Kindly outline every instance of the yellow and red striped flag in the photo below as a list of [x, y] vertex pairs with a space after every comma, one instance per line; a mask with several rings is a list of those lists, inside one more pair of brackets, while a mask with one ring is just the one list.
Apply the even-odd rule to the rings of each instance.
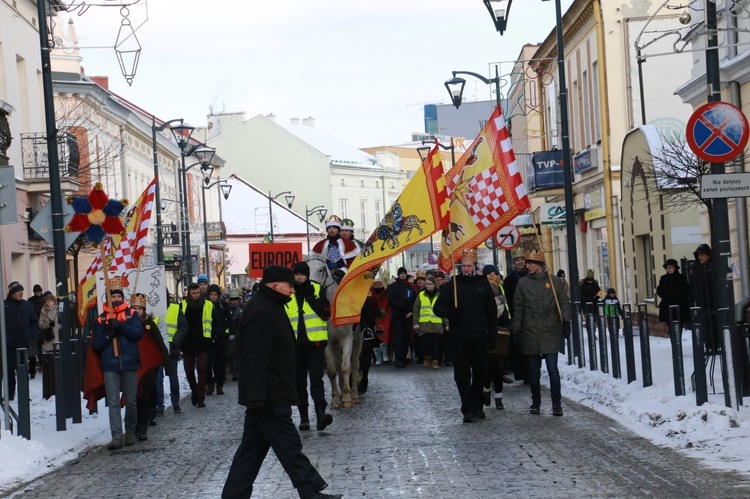
[[404, 251], [444, 227], [448, 222], [448, 199], [442, 162], [436, 145], [430, 152], [427, 157], [373, 233], [363, 245], [358, 255], [341, 282], [334, 298], [332, 316], [334, 326], [359, 323], [361, 309], [364, 304], [374, 279], [378, 272], [382, 263]]
[[474, 249], [496, 234], [499, 229], [507, 225], [517, 216], [529, 208], [530, 203], [513, 150], [511, 140], [499, 105], [471, 146], [445, 175], [450, 203], [450, 223], [443, 231], [442, 251], [439, 260], [440, 267], [446, 271], [452, 270], [453, 264], [460, 259], [463, 249]]

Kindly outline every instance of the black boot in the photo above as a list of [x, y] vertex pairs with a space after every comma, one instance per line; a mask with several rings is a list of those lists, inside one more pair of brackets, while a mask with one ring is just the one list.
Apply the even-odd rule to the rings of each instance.
[[307, 406], [303, 407], [299, 407], [300, 415], [300, 419], [299, 430], [304, 431], [309, 431], [310, 427], [308, 411], [308, 407]]
[[224, 395], [225, 393], [223, 388], [223, 384], [218, 384], [216, 387], [216, 394], [219, 395]]
[[316, 406], [317, 430], [320, 431], [324, 430], [327, 427], [332, 424], [333, 420], [332, 415], [325, 412], [325, 405]]
[[214, 391], [214, 385], [212, 384], [208, 384], [206, 390], [206, 394], [209, 395], [213, 395]]

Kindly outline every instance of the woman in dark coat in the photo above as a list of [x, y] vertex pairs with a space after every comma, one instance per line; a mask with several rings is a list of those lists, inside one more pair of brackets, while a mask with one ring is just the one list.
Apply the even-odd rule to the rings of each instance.
[[669, 323], [669, 307], [677, 304], [680, 308], [680, 315], [681, 325], [690, 321], [690, 313], [688, 300], [689, 294], [689, 285], [686, 276], [680, 273], [678, 263], [675, 259], [668, 259], [663, 267], [667, 272], [660, 279], [656, 292], [661, 299], [659, 306], [659, 314], [658, 321], [664, 323]]

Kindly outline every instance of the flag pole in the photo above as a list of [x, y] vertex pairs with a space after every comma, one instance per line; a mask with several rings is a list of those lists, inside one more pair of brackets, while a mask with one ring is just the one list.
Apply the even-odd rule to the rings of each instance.
[[[455, 267], [455, 254], [454, 245], [451, 248], [451, 259], [452, 267], [451, 271], [453, 275], [453, 280], [454, 302], [454, 308], [458, 308], [457, 289], [457, 279]], [[451, 235], [448, 236], [451, 237]]]
[[[530, 213], [533, 226], [534, 224], [534, 233], [540, 249], [543, 255], [545, 254], [544, 248], [542, 240], [539, 236], [540, 227], [539, 229], [536, 222], [536, 214], [539, 209], [539, 208]], [[548, 277], [555, 301], [557, 309], [561, 322], [564, 321], [558, 296], [555, 288], [555, 284], [548, 269], [547, 271]]]

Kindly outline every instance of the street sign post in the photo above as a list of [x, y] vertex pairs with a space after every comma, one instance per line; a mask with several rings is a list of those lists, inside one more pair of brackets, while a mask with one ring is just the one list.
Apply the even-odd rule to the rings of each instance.
[[725, 198], [750, 197], [750, 173], [730, 173], [728, 174], [709, 174], [701, 176], [701, 187], [700, 198]]
[[[31, 228], [45, 239], [49, 244], [53, 245], [52, 203], [48, 201], [32, 220], [30, 224]], [[72, 218], [75, 212], [71, 205], [63, 203], [63, 222], [67, 225]], [[76, 232], [64, 232], [65, 248], [69, 248], [81, 233]]]
[[687, 143], [696, 156], [710, 163], [721, 163], [732, 160], [742, 153], [750, 136], [750, 128], [747, 120], [742, 111], [733, 105], [725, 102], [715, 101], [703, 105], [694, 112], [687, 123], [686, 134]]
[[520, 231], [515, 225], [507, 225], [499, 230], [495, 236], [495, 241], [497, 244], [498, 249], [508, 251], [516, 247], [520, 242]]

